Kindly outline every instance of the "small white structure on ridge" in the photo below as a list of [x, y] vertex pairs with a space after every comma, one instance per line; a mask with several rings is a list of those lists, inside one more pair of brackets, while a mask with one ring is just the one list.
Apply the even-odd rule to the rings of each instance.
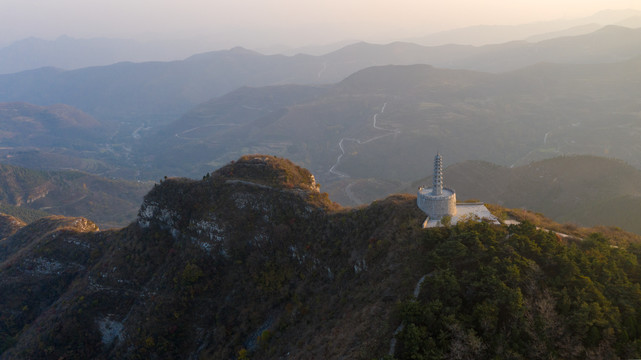
[[441, 154], [437, 153], [434, 160], [434, 168], [433, 185], [431, 188], [419, 187], [417, 195], [417, 204], [420, 209], [428, 215], [423, 225], [424, 228], [431, 227], [440, 226], [442, 218], [449, 216], [451, 219], [450, 223], [455, 224], [460, 220], [467, 218], [487, 219], [496, 224], [499, 224], [498, 219], [490, 213], [483, 203], [456, 203], [456, 194], [454, 190], [443, 186], [443, 163]]

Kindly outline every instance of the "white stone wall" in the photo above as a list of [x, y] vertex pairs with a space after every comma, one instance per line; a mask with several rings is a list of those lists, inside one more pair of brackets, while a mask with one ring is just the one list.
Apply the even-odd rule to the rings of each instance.
[[456, 195], [454, 191], [447, 188], [443, 188], [442, 195], [431, 195], [431, 189], [419, 188], [417, 196], [417, 204], [420, 209], [426, 213], [431, 220], [437, 220], [447, 215], [451, 216], [455, 216], [457, 211], [456, 206]]

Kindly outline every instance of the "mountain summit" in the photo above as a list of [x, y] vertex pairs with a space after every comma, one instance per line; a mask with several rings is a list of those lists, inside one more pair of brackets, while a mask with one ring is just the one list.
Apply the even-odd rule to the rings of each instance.
[[[262, 155], [245, 156], [198, 180], [166, 178], [146, 195], [135, 222], [120, 230], [98, 231], [94, 224], [82, 218], [50, 217], [25, 226], [7, 217], [2, 222], [11, 226], [0, 242], [0, 359], [249, 359], [319, 359], [514, 358], [518, 359], [638, 357], [641, 353], [641, 297], [638, 258], [641, 254], [637, 238], [625, 243], [599, 235], [563, 234], [538, 229], [529, 222], [507, 226], [471, 220], [449, 227], [421, 229], [424, 214], [416, 205], [416, 196], [398, 195], [355, 209], [339, 208], [321, 192], [310, 173], [285, 159]], [[513, 212], [496, 207], [495, 212], [504, 219]]]

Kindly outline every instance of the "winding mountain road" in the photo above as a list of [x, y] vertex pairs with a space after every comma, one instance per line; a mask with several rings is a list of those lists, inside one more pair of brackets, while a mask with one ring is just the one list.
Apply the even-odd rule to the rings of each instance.
[[343, 141], [351, 141], [355, 142], [360, 145], [368, 143], [388, 136], [393, 135], [400, 133], [400, 130], [396, 129], [389, 129], [383, 128], [377, 125], [377, 119], [378, 115], [384, 113], [387, 103], [384, 103], [380, 112], [373, 115], [372, 122], [373, 128], [379, 130], [388, 132], [385, 134], [380, 135], [364, 140], [354, 138], [344, 137], [339, 140], [338, 145], [341, 152], [336, 161], [329, 170], [330, 173], [337, 175], [341, 177], [351, 177], [348, 174], [337, 170], [336, 169], [340, 164], [345, 152], [343, 145]]
[[[358, 139], [356, 138], [344, 137], [339, 140], [338, 145], [341, 152], [338, 156], [336, 162], [330, 167], [329, 172], [342, 178], [350, 178], [351, 176], [344, 172], [337, 170], [337, 168], [340, 164], [345, 154], [344, 141], [351, 141], [360, 145], [375, 141], [388, 136], [399, 134], [401, 130], [395, 129], [387, 129], [377, 125], [378, 115], [384, 113], [387, 103], [384, 103], [381, 108], [380, 112], [373, 115], [372, 120], [372, 127], [377, 130], [385, 131], [387, 133], [364, 140]], [[363, 204], [361, 200], [357, 198], [351, 190], [351, 187], [357, 182], [351, 181], [345, 188], [345, 194], [357, 205]]]

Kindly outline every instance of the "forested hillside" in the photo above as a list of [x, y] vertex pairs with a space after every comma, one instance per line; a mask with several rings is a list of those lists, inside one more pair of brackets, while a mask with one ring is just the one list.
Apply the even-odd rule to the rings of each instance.
[[641, 296], [638, 258], [641, 252], [638, 242], [625, 250], [612, 246], [609, 240], [597, 233], [586, 238], [561, 241], [555, 233], [538, 230], [530, 223], [500, 228], [478, 223], [469, 223], [431, 233], [425, 240], [427, 273], [417, 298], [403, 301], [399, 307], [399, 318], [405, 325], [399, 335], [399, 348], [394, 358], [405, 359], [472, 358], [479, 359], [502, 358], [530, 359], [571, 358], [595, 359], [636, 357], [641, 350], [639, 322], [641, 318]]
[[174, 358], [305, 359], [313, 358], [388, 359], [431, 359], [448, 358], [579, 359], [632, 358], [641, 356], [641, 294], [640, 237], [614, 229], [599, 235], [582, 228], [567, 229], [570, 237], [546, 230], [563, 230], [562, 226], [530, 213], [493, 206], [492, 211], [502, 219], [519, 219], [521, 225], [495, 225], [472, 220], [448, 227], [421, 229], [425, 215], [417, 208], [415, 196], [396, 195], [361, 208], [340, 208], [319, 191], [309, 172], [284, 159], [255, 155], [245, 157], [197, 180], [167, 178], [145, 197], [136, 222], [120, 230], [97, 232], [94, 224], [83, 219], [46, 218], [25, 226], [18, 223], [0, 241], [0, 321], [0, 359]]

